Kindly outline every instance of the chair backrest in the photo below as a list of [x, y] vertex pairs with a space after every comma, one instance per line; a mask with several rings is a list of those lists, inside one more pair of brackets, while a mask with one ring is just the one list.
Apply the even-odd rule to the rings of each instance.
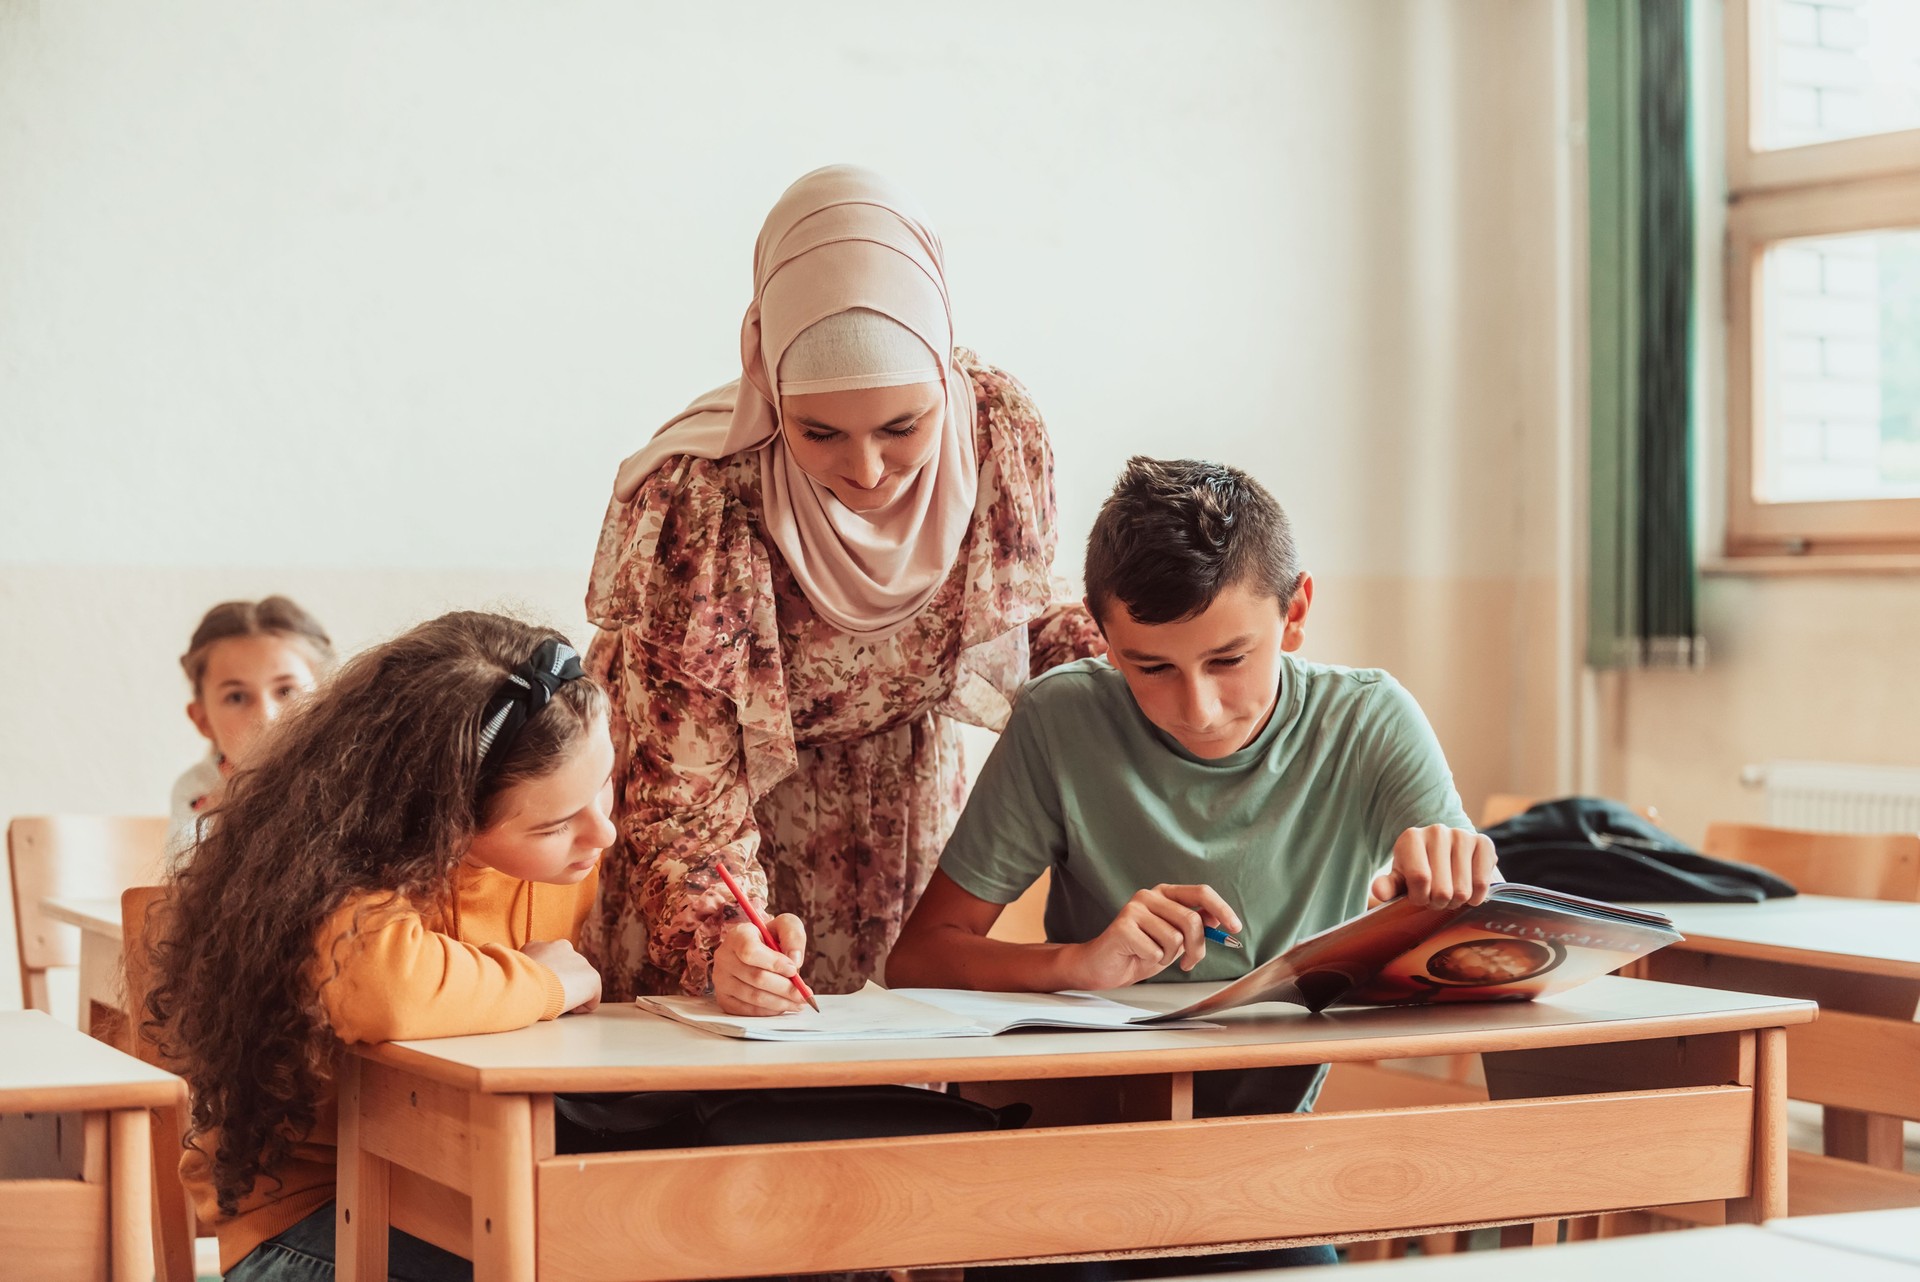
[[53, 920], [42, 911], [44, 898], [111, 899], [130, 886], [158, 882], [164, 869], [167, 820], [164, 816], [120, 817], [59, 815], [15, 817], [8, 826], [7, 837], [24, 1005], [47, 1011], [46, 970], [79, 965], [79, 931], [75, 926]]
[[[1535, 797], [1517, 794], [1492, 794], [1485, 800], [1476, 826], [1484, 830], [1524, 812], [1542, 800]], [[1659, 813], [1656, 807], [1649, 806], [1636, 808], [1638, 813], [1652, 823], [1659, 823]]]
[[[192, 1203], [178, 1174], [187, 1119], [182, 1107], [151, 1109], [152, 1187], [154, 1191], [154, 1255], [159, 1282], [193, 1282], [195, 1277], [194, 1240], [198, 1230]], [[136, 886], [122, 892], [123, 963], [128, 1015], [128, 1048], [138, 1059], [172, 1071], [146, 1029], [146, 998], [154, 980], [150, 944], [164, 924], [169, 892], [164, 886]]]
[[1044, 917], [1050, 884], [1049, 868], [1017, 899], [1003, 910], [988, 933], [989, 938], [1010, 943], [1046, 943]]
[[1536, 798], [1515, 794], [1492, 794], [1484, 803], [1479, 816], [1477, 826], [1482, 829], [1491, 827], [1525, 811], [1535, 804]]
[[1920, 902], [1920, 833], [1859, 834], [1819, 832], [1734, 823], [1711, 823], [1701, 849], [1708, 855], [1757, 865], [1782, 876], [1804, 893], [1866, 899]]

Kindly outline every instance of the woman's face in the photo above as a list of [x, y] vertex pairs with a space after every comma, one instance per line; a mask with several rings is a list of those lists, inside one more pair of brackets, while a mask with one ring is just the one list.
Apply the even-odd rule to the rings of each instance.
[[781, 418], [787, 446], [802, 471], [826, 487], [849, 509], [863, 513], [879, 510], [897, 498], [938, 451], [944, 426], [945, 393], [941, 382], [786, 396], [781, 397]]

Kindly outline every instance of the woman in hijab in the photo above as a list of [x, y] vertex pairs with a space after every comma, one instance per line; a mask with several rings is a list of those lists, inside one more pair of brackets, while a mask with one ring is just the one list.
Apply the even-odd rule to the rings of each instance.
[[[586, 931], [610, 1000], [645, 993], [709, 993], [735, 1013], [782, 1013], [800, 1002], [786, 976], [795, 960], [816, 991], [853, 992], [877, 972], [932, 871], [965, 797], [959, 722], [998, 730], [1028, 676], [1103, 648], [1082, 607], [1050, 605], [1055, 509], [1050, 445], [1038, 410], [1018, 381], [954, 344], [941, 244], [913, 200], [878, 173], [837, 165], [801, 177], [771, 210], [755, 248], [753, 299], [742, 326], [740, 379], [697, 400], [621, 466], [599, 543], [586, 607], [600, 631], [588, 664], [612, 694], [620, 839], [603, 857], [601, 910]], [[781, 913], [773, 924], [787, 957], [766, 948], [740, 914], [716, 870], [723, 860], [750, 896]]]

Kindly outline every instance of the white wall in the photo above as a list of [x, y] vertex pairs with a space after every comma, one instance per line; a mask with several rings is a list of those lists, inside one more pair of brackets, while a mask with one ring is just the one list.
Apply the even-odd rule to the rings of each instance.
[[1321, 587], [1313, 657], [1392, 665], [1427, 703], [1471, 795], [1539, 775], [1549, 674], [1529, 640], [1552, 635], [1559, 299], [1555, 291], [1557, 4], [1510, 0], [1163, 3], [1159, 0], [977, 0], [964, 10], [880, 3], [296, 3], [0, 0], [0, 646], [14, 672], [0, 687], [0, 815], [46, 810], [155, 811], [194, 749], [174, 660], [200, 610], [220, 597], [291, 591], [353, 648], [448, 606], [517, 601], [571, 629], [615, 465], [693, 393], [729, 378], [757, 223], [788, 180], [819, 164], [849, 159], [893, 171], [916, 189], [946, 239], [962, 340], [1023, 377], [1049, 414], [1059, 461], [1064, 570], [1074, 571], [1093, 510], [1130, 452], [1211, 454], [1248, 465], [1288, 504]]
[[1651, 671], [1625, 675], [1616, 733], [1618, 795], [1659, 808], [1664, 823], [1689, 840], [1698, 840], [1712, 820], [1765, 823], [1765, 793], [1740, 785], [1742, 767], [1779, 760], [1809, 760], [1912, 767], [1920, 763], [1920, 683], [1914, 676], [1915, 635], [1920, 633], [1920, 579], [1910, 575], [1728, 575], [1709, 577], [1702, 589], [1702, 625], [1709, 645], [1709, 664], [1699, 672]]

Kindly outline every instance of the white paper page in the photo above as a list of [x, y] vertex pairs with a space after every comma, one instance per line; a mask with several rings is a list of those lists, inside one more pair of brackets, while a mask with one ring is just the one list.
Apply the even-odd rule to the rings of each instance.
[[[1123, 1030], [1137, 1027], [1145, 1021], [1156, 1018], [1156, 1012], [1085, 992], [1033, 993], [1009, 993], [954, 989], [907, 989], [891, 990], [894, 994], [965, 1017], [997, 1033], [1018, 1027], [1046, 1027]], [[1164, 1022], [1155, 1027], [1215, 1027], [1200, 1020], [1169, 1024]]]
[[818, 994], [819, 1014], [807, 1008], [791, 1014], [767, 1017], [736, 1016], [723, 1013], [712, 999], [683, 997], [643, 997], [634, 999], [640, 1008], [719, 1035], [752, 1040], [779, 1041], [836, 1041], [983, 1036], [993, 1031], [966, 1017], [900, 996], [870, 982], [860, 992], [844, 995]]

